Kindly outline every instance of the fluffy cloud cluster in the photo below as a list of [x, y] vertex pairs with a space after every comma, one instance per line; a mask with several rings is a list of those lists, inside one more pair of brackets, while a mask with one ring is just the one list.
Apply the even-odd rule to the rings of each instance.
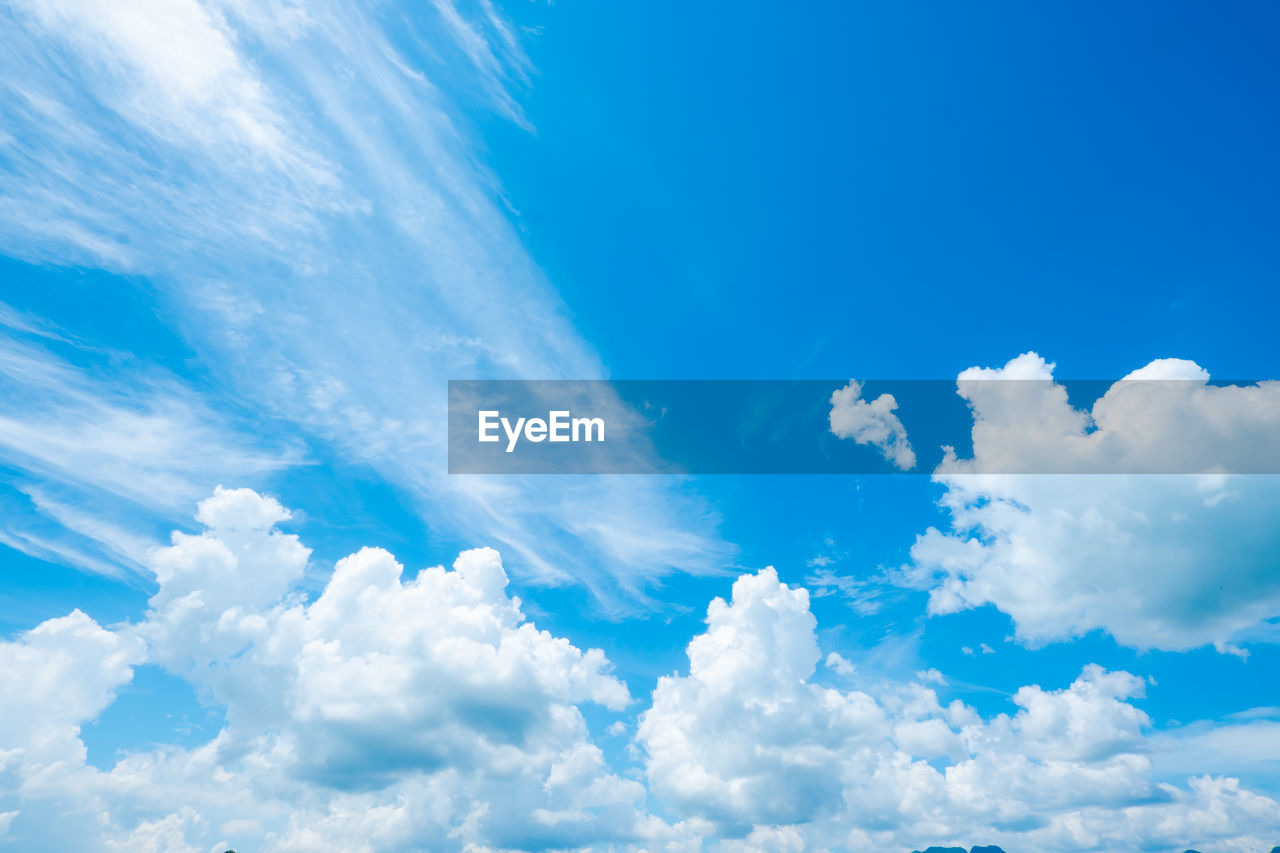
[[[934, 475], [948, 489], [941, 502], [952, 518], [950, 531], [929, 530], [916, 541], [906, 582], [930, 591], [930, 611], [944, 613], [990, 604], [1013, 617], [1018, 636], [1035, 645], [1103, 630], [1130, 647], [1182, 650], [1210, 644], [1236, 653], [1258, 625], [1280, 615], [1280, 572], [1276, 571], [1280, 529], [1273, 523], [1280, 506], [1280, 484], [1271, 476], [1214, 474], [1213, 465], [1240, 472], [1279, 458], [1280, 383], [1218, 387], [1207, 385], [1208, 374], [1191, 362], [1169, 359], [1153, 362], [1117, 383], [1086, 412], [1073, 408], [1064, 387], [1052, 381], [1053, 365], [1028, 352], [1000, 368], [964, 371], [957, 384], [974, 411], [972, 459], [947, 459]], [[1106, 471], [1117, 465], [1137, 471], [1205, 471], [1201, 474], [1006, 474], [999, 471]]]
[[862, 384], [851, 380], [847, 385], [832, 393], [829, 420], [831, 432], [841, 438], [852, 438], [856, 443], [870, 445], [876, 448], [886, 460], [902, 470], [909, 470], [916, 465], [916, 456], [911, 447], [905, 428], [895, 413], [897, 402], [893, 395], [885, 393], [870, 401], [861, 399]]
[[707, 631], [688, 644], [689, 674], [661, 678], [637, 731], [651, 788], [685, 818], [711, 821], [724, 849], [902, 851], [930, 843], [971, 845], [982, 839], [1015, 850], [1182, 850], [1192, 841], [1202, 850], [1260, 850], [1267, 836], [1280, 832], [1280, 803], [1244, 790], [1232, 779], [1197, 777], [1186, 789], [1153, 783], [1143, 735], [1151, 720], [1128, 700], [1142, 696], [1144, 681], [1132, 675], [1089, 665], [1070, 686], [1056, 690], [1025, 686], [1012, 697], [1018, 711], [986, 720], [958, 701], [942, 707], [932, 689], [920, 684], [879, 684], [865, 692], [823, 686], [814, 679], [820, 657], [806, 590], [789, 588], [769, 569], [736, 581], [731, 602], [716, 599], [708, 610]]
[[143, 648], [137, 639], [107, 631], [78, 609], [66, 617], [48, 620], [13, 642], [0, 643], [0, 728], [5, 742], [0, 744], [0, 763], [21, 761], [43, 764], [84, 761], [86, 751], [79, 737], [81, 723], [96, 717], [113, 699], [117, 689], [132, 679], [132, 667], [143, 660]]
[[[249, 490], [219, 490], [199, 507], [200, 534], [178, 534], [151, 559], [160, 586], [138, 624], [103, 627], [79, 612], [43, 623], [0, 649], [0, 839], [22, 849], [144, 850], [186, 853], [234, 848], [271, 851], [556, 850], [844, 850], [897, 853], [929, 843], [999, 842], [1011, 850], [1130, 851], [1195, 846], [1208, 853], [1257, 849], [1280, 830], [1280, 805], [1229, 778], [1204, 776], [1181, 788], [1156, 783], [1149, 758], [1151, 721], [1135, 704], [1145, 683], [1134, 675], [1088, 666], [1070, 686], [1019, 689], [1008, 713], [986, 719], [959, 701], [944, 706], [924, 683], [851, 683], [860, 670], [836, 652], [821, 653], [807, 591], [781, 583], [772, 568], [737, 579], [730, 599], [711, 602], [706, 629], [688, 644], [689, 671], [660, 678], [635, 730], [635, 768], [614, 769], [593, 739], [580, 707], [588, 702], [621, 713], [634, 701], [603, 655], [538, 629], [524, 618], [496, 552], [480, 548], [409, 578], [389, 553], [367, 548], [338, 562], [320, 594], [310, 600], [295, 591], [311, 556], [296, 536], [276, 530], [289, 510]], [[87, 764], [78, 728], [98, 716], [137, 665], [163, 665], [227, 712], [223, 730], [201, 746], [139, 748], [103, 771]]]
[[808, 682], [820, 657], [806, 591], [781, 585], [772, 569], [736, 581], [731, 604], [715, 598], [708, 612], [708, 630], [688, 645], [689, 675], [662, 677], [654, 691], [652, 707], [642, 715], [636, 736], [648, 755], [647, 770], [654, 791], [684, 811], [733, 825], [797, 823], [838, 808], [841, 796], [840, 768], [861, 745], [884, 738], [886, 721], [882, 710], [866, 694], [843, 694]]
[[1077, 409], [1068, 401], [1068, 388], [1054, 381], [1055, 365], [1028, 351], [999, 368], [970, 368], [958, 374], [957, 390], [973, 410], [973, 458], [961, 461], [949, 458], [939, 470], [943, 473], [1243, 473], [1280, 471], [1280, 381], [1264, 381], [1249, 385], [1209, 385], [1210, 374], [1193, 361], [1173, 358], [1157, 359], [1110, 384], [1088, 410]]
[[[520, 848], [573, 847], [583, 842], [644, 834], [641, 786], [609, 772], [576, 703], [593, 702], [621, 711], [632, 699], [599, 650], [583, 651], [525, 621], [496, 552], [485, 548], [463, 553], [451, 569], [431, 568], [406, 581], [400, 565], [385, 551], [367, 548], [339, 562], [322, 594], [309, 604], [289, 592], [306, 568], [310, 553], [295, 537], [273, 529], [290, 514], [275, 501], [246, 490], [221, 490], [200, 505], [201, 534], [179, 534], [153, 560], [159, 587], [145, 621], [112, 632], [79, 613], [45, 623], [0, 651], [6, 685], [0, 713], [9, 779], [9, 840], [44, 849], [52, 802], [34, 791], [81, 801], [58, 832], [78, 834], [66, 849], [185, 849], [380, 850], [461, 849], [484, 843]], [[193, 750], [164, 749], [127, 756], [106, 774], [85, 765], [77, 726], [97, 715], [144, 655], [182, 676], [226, 711], [227, 726], [212, 742]]]

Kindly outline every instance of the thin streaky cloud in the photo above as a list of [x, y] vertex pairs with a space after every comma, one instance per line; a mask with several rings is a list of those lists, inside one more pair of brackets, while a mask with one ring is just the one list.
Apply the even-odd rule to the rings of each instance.
[[[605, 369], [569, 321], [560, 298], [526, 252], [456, 101], [479, 82], [496, 112], [509, 115], [509, 85], [520, 85], [528, 61], [492, 6], [462, 12], [450, 2], [416, 19], [408, 37], [401, 22], [337, 3], [309, 3], [284, 26], [239, 4], [201, 6], [189, 1], [164, 12], [180, 28], [175, 44], [200, 41], [173, 80], [161, 73], [172, 46], [150, 44], [159, 34], [142, 9], [116, 19], [96, 5], [28, 3], [0, 21], [8, 34], [0, 54], [0, 105], [23, 141], [0, 178], [0, 249], [34, 261], [79, 262], [149, 278], [164, 309], [213, 378], [209, 407], [229, 400], [296, 427], [307, 439], [373, 471], [402, 490], [420, 512], [521, 557], [512, 570], [549, 583], [585, 582], [610, 609], [628, 607], [650, 579], [674, 571], [715, 572], [729, 552], [700, 498], [664, 484], [510, 483], [518, 498], [495, 503], [469, 484], [450, 483], [444, 472], [444, 380], [464, 376], [599, 377]], [[471, 73], [440, 59], [460, 51], [472, 57]], [[578, 518], [572, 506], [592, 506], [591, 518]]]

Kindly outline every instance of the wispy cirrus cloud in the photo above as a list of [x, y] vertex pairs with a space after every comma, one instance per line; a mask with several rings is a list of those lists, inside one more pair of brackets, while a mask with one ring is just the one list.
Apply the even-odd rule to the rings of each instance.
[[[551, 581], [582, 579], [613, 606], [626, 606], [650, 578], [673, 570], [712, 571], [727, 552], [699, 499], [664, 485], [510, 480], [500, 484], [450, 481], [444, 472], [445, 379], [458, 376], [595, 377], [605, 369], [570, 323], [559, 297], [524, 250], [493, 175], [483, 166], [461, 114], [477, 100], [523, 124], [514, 94], [530, 70], [513, 28], [489, 2], [463, 7], [445, 0], [406, 18], [332, 2], [256, 4], [187, 0], [158, 9], [36, 1], [15, 5], [0, 21], [7, 34], [0, 50], [0, 107], [16, 140], [0, 161], [0, 248], [15, 256], [43, 262], [79, 263], [147, 277], [202, 366], [237, 403], [286, 422], [347, 460], [372, 467], [435, 521], [517, 554], [516, 571]], [[572, 507], [593, 507], [586, 519]]]
[[[5, 478], [13, 491], [5, 496], [5, 543], [28, 553], [108, 574], [142, 566], [150, 540], [136, 532], [139, 517], [167, 525], [187, 514], [192, 503], [208, 490], [208, 480], [226, 476], [253, 481], [304, 460], [297, 442], [255, 440], [228, 411], [214, 411], [202, 396], [163, 370], [135, 365], [122, 371], [117, 366], [130, 360], [123, 354], [95, 350], [37, 319], [0, 305], [0, 462], [12, 473]], [[26, 501], [36, 515], [20, 511]]]

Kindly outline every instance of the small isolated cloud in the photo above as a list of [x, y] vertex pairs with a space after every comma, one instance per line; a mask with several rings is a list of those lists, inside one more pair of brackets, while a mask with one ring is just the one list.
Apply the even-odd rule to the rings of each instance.
[[901, 470], [909, 470], [915, 466], [916, 458], [909, 441], [905, 427], [894, 413], [898, 402], [891, 394], [882, 394], [870, 402], [860, 399], [862, 384], [855, 380], [832, 394], [829, 420], [831, 432], [839, 438], [852, 438], [856, 443], [870, 445], [878, 449], [884, 458]]
[[935, 668], [928, 668], [930, 669], [920, 671], [916, 673], [917, 679], [923, 683], [931, 683], [941, 685], [946, 685], [946, 680], [940, 671]]
[[842, 676], [847, 677], [851, 676], [856, 672], [856, 666], [843, 656], [837, 652], [831, 652], [827, 656], [824, 662], [827, 667]]
[[878, 580], [868, 580], [840, 574], [825, 568], [821, 568], [805, 577], [805, 582], [810, 588], [814, 596], [820, 598], [837, 595], [846, 599], [852, 609], [860, 615], [867, 616], [877, 613], [881, 608], [880, 596], [884, 587]]

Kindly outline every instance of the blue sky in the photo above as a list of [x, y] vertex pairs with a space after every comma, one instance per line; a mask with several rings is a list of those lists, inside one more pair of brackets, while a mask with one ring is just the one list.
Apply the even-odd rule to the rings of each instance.
[[[273, 850], [908, 850], [934, 843], [1000, 843], [1008, 850], [1266, 850], [1280, 841], [1279, 576], [1273, 478], [948, 480], [944, 477], [449, 477], [444, 466], [445, 382], [451, 378], [953, 379], [972, 366], [1057, 378], [1118, 379], [1144, 366], [1253, 382], [1277, 376], [1278, 83], [1270, 62], [1279, 20], [1267, 4], [985, 5], [825, 4], [796, 13], [761, 4], [344, 4], [175, 0], [133, 6], [26, 0], [0, 10], [0, 606], [0, 844], [30, 849]], [[1010, 453], [1031, 426], [1002, 422]]]

